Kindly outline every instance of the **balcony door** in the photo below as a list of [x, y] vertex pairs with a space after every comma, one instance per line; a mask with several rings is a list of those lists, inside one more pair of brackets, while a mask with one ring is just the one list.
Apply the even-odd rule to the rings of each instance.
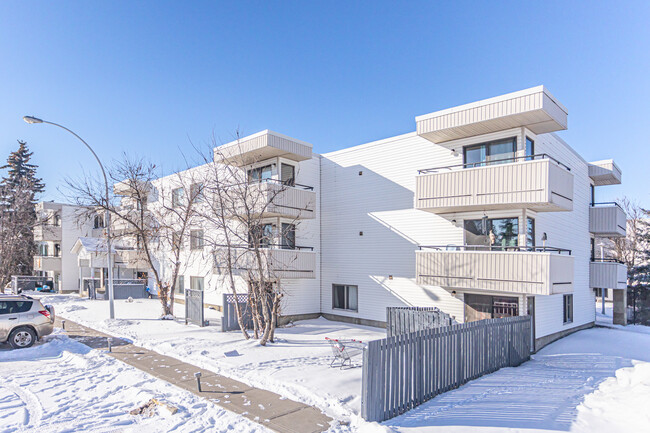
[[512, 317], [518, 315], [518, 298], [514, 297], [508, 297], [472, 294], [464, 294], [465, 310], [465, 322], [469, 322], [494, 318]]
[[465, 237], [465, 244], [469, 246], [477, 246], [484, 247], [501, 248], [518, 245], [518, 224], [519, 220], [516, 216], [512, 218], [494, 218], [490, 219], [486, 218], [464, 221]]

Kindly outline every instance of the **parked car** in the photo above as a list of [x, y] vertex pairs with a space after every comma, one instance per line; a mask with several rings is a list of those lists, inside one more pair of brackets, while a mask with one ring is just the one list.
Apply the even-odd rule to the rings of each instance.
[[40, 300], [23, 295], [0, 295], [0, 343], [9, 343], [14, 349], [31, 347], [36, 341], [44, 336], [52, 333], [55, 319], [55, 311], [53, 306], [49, 305], [43, 305]]

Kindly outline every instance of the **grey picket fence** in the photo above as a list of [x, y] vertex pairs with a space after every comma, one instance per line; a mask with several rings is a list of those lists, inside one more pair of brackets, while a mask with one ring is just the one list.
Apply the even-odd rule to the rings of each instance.
[[201, 327], [205, 326], [204, 311], [204, 305], [203, 301], [204, 293], [202, 290], [198, 290], [186, 289], [184, 294], [185, 296], [185, 324], [192, 323]]
[[520, 316], [486, 320], [418, 331], [369, 342], [363, 355], [361, 416], [366, 420], [380, 422], [401, 414], [442, 393], [458, 387], [467, 382], [504, 367], [519, 365], [530, 358], [531, 344], [531, 316]]
[[240, 329], [235, 307], [235, 302], [237, 302], [242, 313], [242, 320], [246, 329], [253, 329], [253, 323], [252, 312], [248, 302], [248, 294], [244, 293], [245, 294], [223, 294], [222, 321], [221, 319], [222, 332], [231, 331]]
[[448, 314], [435, 307], [387, 307], [387, 335], [388, 337], [415, 332], [421, 330], [454, 325], [454, 319]]

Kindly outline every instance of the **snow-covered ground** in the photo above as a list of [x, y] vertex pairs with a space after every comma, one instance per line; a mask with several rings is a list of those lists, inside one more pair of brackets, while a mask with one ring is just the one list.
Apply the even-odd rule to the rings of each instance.
[[[116, 320], [108, 321], [108, 303], [104, 301], [92, 301], [78, 298], [74, 295], [51, 295], [43, 297], [42, 302], [54, 304], [58, 315], [109, 334], [128, 339], [135, 344], [261, 388], [276, 392], [284, 396], [319, 408], [329, 415], [340, 420], [353, 418], [360, 410], [361, 370], [361, 350], [351, 352], [357, 367], [343, 370], [329, 367], [332, 352], [325, 337], [355, 339], [364, 341], [386, 337], [385, 330], [376, 328], [352, 325], [320, 319], [303, 321], [292, 327], [279, 328], [276, 333], [276, 343], [263, 347], [255, 340], [245, 341], [240, 332], [222, 333], [217, 325], [204, 328], [184, 324], [184, 305], [175, 304], [176, 321], [158, 320], [161, 310], [159, 301], [146, 299], [130, 302], [121, 299], [115, 303]], [[221, 313], [211, 310], [206, 310], [206, 319], [215, 324]], [[240, 356], [226, 357], [223, 353], [236, 349]]]
[[[549, 345], [520, 367], [502, 369], [440, 396], [401, 416], [380, 424], [362, 422], [357, 415], [360, 406], [361, 368], [342, 370], [329, 368], [330, 349], [324, 337], [366, 339], [384, 338], [384, 330], [329, 321], [324, 319], [301, 321], [294, 326], [278, 330], [276, 343], [263, 348], [255, 341], [244, 341], [238, 332], [221, 333], [216, 326], [201, 328], [186, 325], [181, 321], [157, 321], [161, 309], [157, 300], [116, 301], [116, 321], [107, 321], [108, 307], [106, 301], [89, 301], [70, 296], [46, 296], [45, 302], [55, 304], [58, 314], [101, 331], [131, 340], [136, 344], [183, 360], [213, 371], [318, 407], [337, 419], [352, 419], [350, 430], [368, 432], [464, 432], [541, 432], [562, 431], [603, 433], [649, 431], [650, 413], [646, 408], [650, 397], [650, 333], [646, 327], [617, 327], [610, 324], [608, 328], [595, 328], [578, 332]], [[223, 352], [237, 350], [240, 356], [226, 358]], [[208, 318], [215, 322], [219, 313], [208, 311]], [[183, 308], [177, 305], [177, 314], [182, 318]], [[598, 323], [608, 322], [605, 315]], [[358, 354], [355, 359], [358, 366], [361, 360]]]
[[[217, 406], [188, 392], [153, 377], [58, 333], [48, 337], [32, 348], [15, 351], [0, 345], [0, 432], [132, 432], [144, 433], [149, 432], [269, 432], [266, 428]], [[130, 411], [147, 402], [152, 398], [157, 398], [179, 409], [175, 415], [161, 407], [154, 416], [130, 415]]]

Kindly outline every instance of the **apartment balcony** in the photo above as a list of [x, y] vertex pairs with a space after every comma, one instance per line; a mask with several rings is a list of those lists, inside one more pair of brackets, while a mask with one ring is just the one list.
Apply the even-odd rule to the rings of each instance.
[[599, 186], [621, 184], [622, 180], [622, 172], [612, 159], [592, 162], [588, 163], [588, 173], [595, 186]]
[[[303, 185], [296, 184], [293, 186], [284, 185], [279, 181], [272, 179], [265, 181], [266, 182], [250, 184], [248, 194], [250, 202], [247, 208], [253, 215], [267, 217], [283, 217], [295, 219], [311, 219], [315, 218], [316, 195], [312, 187]], [[239, 208], [242, 213], [246, 211], [246, 207], [242, 204]]]
[[601, 260], [590, 262], [590, 288], [627, 289], [627, 265], [612, 259], [601, 259]]
[[495, 132], [513, 128], [526, 127], [536, 134], [540, 134], [567, 129], [567, 110], [542, 86], [533, 88], [443, 110], [416, 117], [417, 132], [419, 136], [438, 144], [453, 140]]
[[34, 271], [52, 271], [61, 272], [62, 268], [61, 257], [59, 256], [34, 256]]
[[447, 247], [420, 247], [420, 251], [416, 251], [416, 284], [437, 286], [457, 290], [475, 290], [496, 293], [514, 293], [532, 295], [551, 295], [573, 291], [574, 271], [574, 259], [569, 250], [547, 247], [506, 247], [495, 250], [488, 247], [463, 246], [463, 247], [451, 246]]
[[468, 211], [498, 210], [527, 208], [540, 212], [569, 211], [573, 210], [573, 175], [569, 168], [546, 154], [511, 158], [489, 162], [492, 165], [467, 164], [420, 170], [416, 180], [415, 208], [437, 214]]
[[626, 237], [626, 232], [627, 216], [624, 210], [616, 203], [612, 202], [608, 203], [596, 203], [591, 206], [589, 212], [589, 222], [590, 232], [601, 237]]
[[214, 162], [238, 166], [243, 166], [271, 158], [282, 157], [298, 162], [310, 159], [312, 158], [312, 145], [308, 143], [268, 130], [265, 130], [260, 132], [226, 144], [225, 144], [214, 149]]
[[61, 241], [62, 237], [62, 230], [61, 226], [49, 225], [39, 225], [34, 228], [33, 232], [34, 234], [34, 239], [36, 242], [45, 241]]
[[[274, 246], [259, 249], [262, 255], [262, 268], [264, 272], [264, 277], [269, 280], [288, 279], [314, 279], [316, 275], [316, 254], [311, 247], [296, 247], [292, 249], [285, 249]], [[245, 247], [231, 249], [231, 254], [234, 274], [247, 278], [252, 274], [258, 273], [260, 268], [254, 251]], [[226, 257], [229, 251], [225, 248], [219, 248], [215, 253], [215, 261], [214, 274], [224, 275], [228, 273]]]

